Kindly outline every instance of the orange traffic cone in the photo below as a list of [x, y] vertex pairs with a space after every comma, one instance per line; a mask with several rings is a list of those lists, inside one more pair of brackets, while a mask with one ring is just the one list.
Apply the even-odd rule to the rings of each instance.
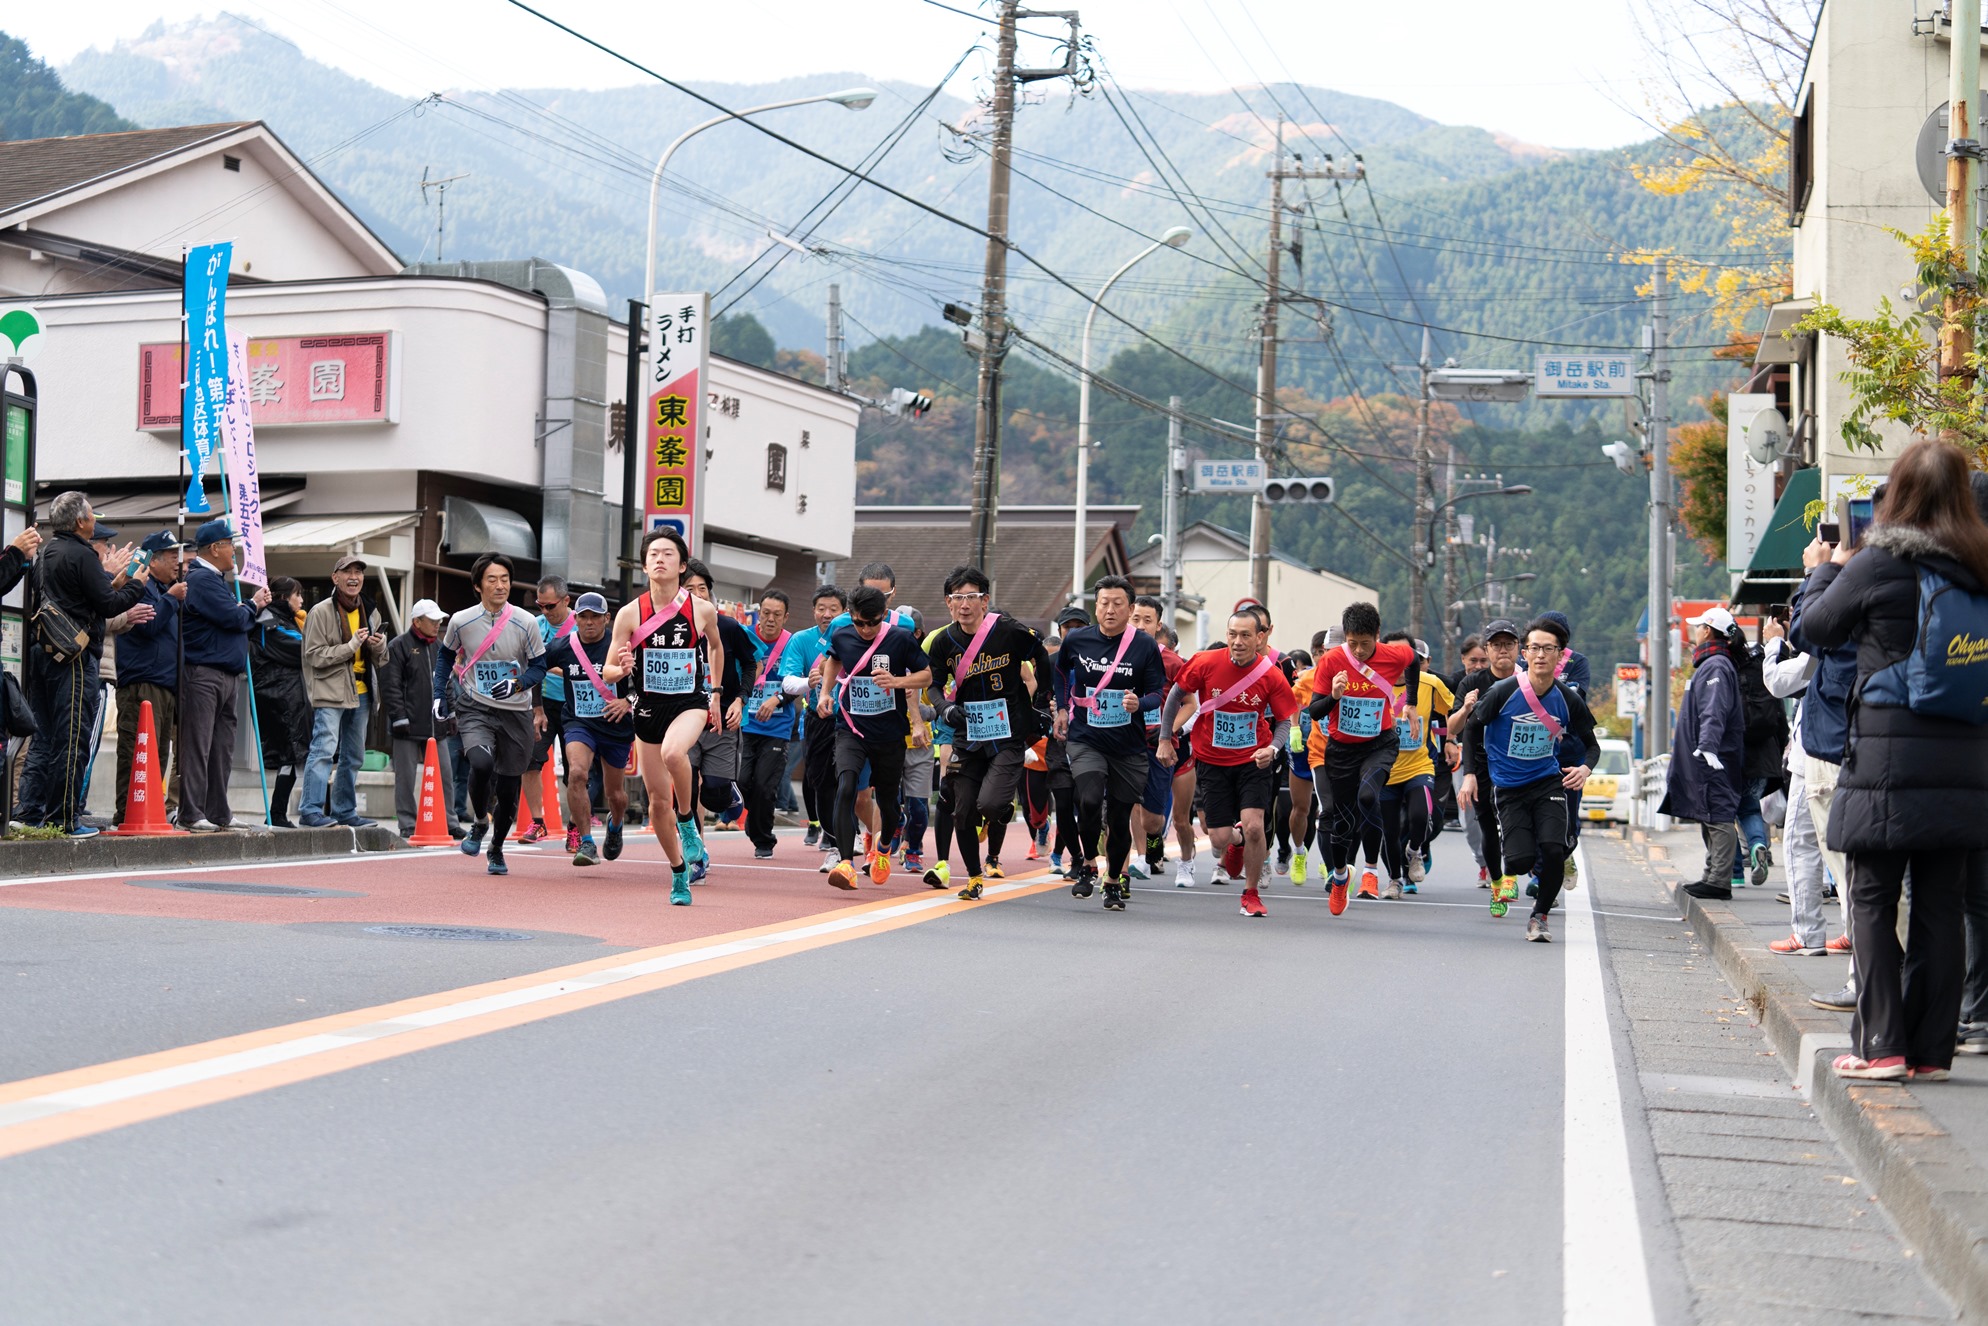
[[[560, 802], [563, 796], [563, 790], [553, 766], [553, 761], [549, 758], [541, 770], [541, 798], [544, 811], [544, 824], [548, 835], [564, 835], [565, 829], [560, 813]], [[515, 823], [528, 826], [533, 820], [522, 790]]]
[[432, 737], [427, 741], [420, 792], [416, 831], [408, 841], [412, 847], [454, 846], [455, 840], [448, 830], [445, 809], [447, 791], [442, 787], [436, 741]]
[[133, 836], [179, 835], [187, 831], [168, 824], [165, 812], [162, 780], [157, 764], [156, 732], [151, 701], [143, 701], [141, 705], [139, 721], [127, 795], [125, 820], [116, 833]]

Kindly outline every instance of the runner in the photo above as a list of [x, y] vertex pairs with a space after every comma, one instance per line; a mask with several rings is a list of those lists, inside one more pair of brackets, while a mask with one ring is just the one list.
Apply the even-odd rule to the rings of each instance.
[[[1178, 752], [1178, 763], [1174, 766], [1169, 794], [1176, 840], [1180, 850], [1180, 861], [1175, 880], [1176, 889], [1194, 887], [1198, 878], [1196, 865], [1197, 845], [1195, 819], [1199, 807], [1198, 782], [1191, 743], [1181, 744], [1185, 729], [1170, 728], [1164, 719], [1154, 729], [1155, 761], [1160, 734], [1171, 732]], [[1162, 641], [1177, 649], [1178, 635], [1170, 627], [1163, 627]], [[1182, 723], [1191, 721], [1192, 714], [1182, 716]], [[1194, 707], [1195, 701], [1191, 695], [1185, 703]], [[1181, 669], [1185, 668], [1187, 660], [1182, 658]], [[1178, 682], [1178, 670], [1171, 681]]]
[[605, 681], [618, 682], [632, 674], [637, 696], [633, 715], [640, 768], [649, 799], [649, 821], [672, 869], [671, 905], [691, 906], [689, 861], [705, 854], [691, 810], [693, 803], [689, 752], [707, 727], [722, 727], [719, 690], [714, 682], [724, 663], [717, 610], [682, 584], [690, 560], [684, 540], [672, 530], [658, 529], [644, 536], [641, 556], [648, 589], [617, 612]]
[[[737, 784], [745, 697], [753, 688], [757, 673], [754, 661], [758, 653], [750, 631], [728, 612], [717, 612], [718, 633], [723, 649], [723, 667], [716, 670], [723, 723], [706, 729], [690, 752], [692, 775], [692, 810], [700, 838], [692, 857], [690, 882], [695, 885], [705, 879], [709, 865], [708, 851], [703, 846], [704, 811], [721, 820], [736, 820], [743, 814], [744, 802]], [[701, 560], [691, 557], [681, 583], [696, 597], [714, 606], [711, 572]]]
[[[538, 694], [539, 707], [534, 710], [535, 742], [523, 783], [523, 791], [531, 822], [519, 839], [520, 844], [536, 843], [546, 838], [541, 771], [550, 758], [552, 748], [563, 729], [562, 708], [566, 698], [564, 678], [550, 669], [540, 684]], [[545, 648], [549, 653], [555, 642], [574, 630], [570, 594], [565, 579], [548, 575], [536, 585], [536, 604], [541, 615], [535, 621]], [[577, 851], [578, 826], [569, 822], [565, 850]]]
[[772, 858], [775, 849], [774, 816], [779, 780], [786, 774], [788, 745], [793, 731], [795, 703], [785, 691], [784, 665], [791, 636], [786, 626], [791, 600], [785, 592], [770, 588], [761, 595], [757, 621], [749, 636], [753, 662], [752, 686], [744, 704], [740, 774], [745, 809], [744, 828], [757, 860]]
[[[834, 723], [809, 716], [804, 728], [803, 790], [810, 821], [804, 844], [823, 847], [822, 874], [830, 870], [839, 858], [834, 846]], [[831, 583], [818, 586], [812, 598], [813, 626], [796, 633], [790, 640], [782, 663], [783, 691], [790, 696], [805, 696], [806, 713], [813, 715], [819, 695], [819, 674], [836, 618], [847, 610], [847, 595]]]
[[[954, 757], [956, 735], [945, 721], [941, 692], [929, 686], [923, 694], [936, 715], [930, 725], [937, 791], [932, 800], [931, 824], [934, 834], [933, 863], [922, 873], [922, 881], [931, 888], [944, 889], [950, 880], [950, 857], [955, 825], [955, 799], [958, 765]], [[938, 627], [925, 636], [921, 643], [928, 656], [947, 627]]]
[[1473, 753], [1469, 750], [1467, 720], [1474, 704], [1497, 683], [1514, 675], [1519, 651], [1518, 627], [1508, 619], [1500, 618], [1487, 623], [1482, 634], [1485, 666], [1464, 676], [1453, 690], [1459, 697], [1451, 715], [1450, 727], [1459, 739], [1452, 748], [1453, 768], [1459, 776], [1456, 795], [1459, 812], [1475, 819], [1479, 827], [1481, 860], [1479, 887], [1492, 890], [1491, 910], [1494, 915], [1504, 916], [1507, 902], [1517, 894], [1516, 878], [1505, 871], [1497, 815], [1488, 787], [1480, 787], [1474, 775]]
[[[935, 763], [929, 735], [925, 744], [914, 747], [908, 733], [904, 773], [901, 781], [899, 826], [895, 841], [885, 844], [886, 854], [897, 855], [905, 870], [922, 875], [924, 835], [929, 823], [930, 805], [935, 779]], [[916, 705], [929, 733], [936, 713], [927, 688], [921, 688], [907, 697], [907, 708]], [[900, 619], [908, 613], [912, 637], [922, 643], [924, 635], [921, 612], [915, 608], [905, 608], [898, 614]]]
[[[887, 606], [887, 621], [892, 625], [917, 635], [920, 628], [914, 608], [896, 606], [896, 576], [890, 564], [879, 560], [864, 564], [859, 574], [858, 587], [874, 587], [884, 594]], [[874, 848], [878, 817], [871, 789], [870, 771], [866, 767], [858, 781], [857, 815], [860, 827], [866, 836], [861, 855], [867, 857]], [[852, 623], [846, 607], [831, 623], [830, 633]], [[825, 854], [821, 869], [825, 874], [840, 857], [832, 851]], [[832, 795], [835, 780], [831, 771], [829, 786]]]
[[[1401, 694], [1402, 678], [1416, 657], [1413, 645], [1404, 641], [1380, 644], [1380, 615], [1374, 603], [1354, 602], [1342, 613], [1343, 644], [1326, 652], [1314, 669], [1311, 718], [1328, 722], [1328, 737], [1324, 766], [1333, 808], [1330, 837], [1329, 909], [1334, 916], [1344, 913], [1353, 862], [1369, 830], [1378, 839], [1382, 825], [1379, 799], [1400, 749], [1392, 729], [1406, 700]], [[1360, 895], [1377, 899], [1381, 895], [1370, 859], [1362, 875]]]
[[1288, 858], [1280, 862], [1280, 873], [1287, 873], [1293, 886], [1302, 887], [1308, 877], [1308, 850], [1318, 826], [1317, 804], [1313, 772], [1307, 758], [1312, 724], [1307, 710], [1312, 699], [1311, 684], [1315, 660], [1322, 651], [1326, 632], [1315, 633], [1310, 651], [1294, 650], [1281, 661], [1289, 665], [1287, 671], [1299, 709], [1286, 748], [1284, 764], [1288, 765], [1288, 812], [1287, 831], [1291, 849]]
[[834, 631], [822, 673], [822, 697], [817, 701], [816, 716], [829, 720], [840, 706], [840, 723], [835, 738], [835, 764], [837, 776], [836, 833], [840, 859], [828, 874], [831, 885], [854, 890], [857, 870], [855, 862], [857, 784], [864, 766], [870, 767], [881, 823], [878, 840], [865, 865], [873, 883], [881, 885], [890, 877], [890, 857], [884, 849], [898, 825], [900, 787], [909, 733], [914, 750], [929, 746], [930, 736], [924, 719], [913, 710], [907, 718], [907, 699], [932, 681], [930, 662], [913, 634], [886, 623], [887, 601], [881, 590], [867, 585], [851, 595], [851, 624]]
[[1059, 739], [1067, 738], [1070, 769], [1075, 785], [1079, 831], [1072, 896], [1090, 897], [1098, 880], [1096, 865], [1100, 833], [1105, 837], [1104, 908], [1122, 911], [1132, 886], [1127, 867], [1133, 845], [1130, 818], [1146, 791], [1151, 760], [1145, 744], [1143, 713], [1159, 711], [1168, 687], [1163, 659], [1151, 636], [1131, 625], [1132, 589], [1125, 577], [1102, 577], [1095, 585], [1096, 625], [1074, 629], [1062, 639], [1054, 670], [1056, 698], [1055, 731]]
[[530, 615], [510, 605], [513, 565], [508, 555], [487, 552], [476, 560], [470, 573], [481, 603], [451, 616], [437, 649], [434, 686], [436, 719], [446, 722], [454, 712], [462, 754], [470, 769], [469, 782], [475, 821], [460, 845], [464, 855], [477, 856], [488, 832], [487, 873], [508, 875], [502, 848], [514, 823], [521, 796], [521, 782], [535, 743], [532, 692], [546, 668], [543, 640]]
[[[1165, 863], [1165, 835], [1172, 804], [1172, 772], [1155, 759], [1160, 720], [1160, 710], [1152, 709], [1142, 714], [1145, 743], [1148, 754], [1148, 772], [1140, 803], [1133, 813], [1133, 822], [1144, 845], [1148, 877], [1157, 878]], [[1166, 679], [1170, 686], [1184, 662], [1166, 642], [1170, 633], [1162, 624], [1164, 604], [1154, 596], [1142, 595], [1135, 598], [1132, 618], [1133, 626], [1150, 636], [1159, 650]]]
[[1212, 849], [1219, 856], [1233, 840], [1240, 825], [1245, 854], [1241, 914], [1258, 918], [1268, 915], [1258, 892], [1266, 848], [1265, 817], [1275, 797], [1271, 771], [1296, 711], [1296, 701], [1271, 652], [1266, 654], [1267, 634], [1255, 613], [1237, 610], [1227, 621], [1227, 650], [1202, 651], [1185, 664], [1165, 700], [1158, 758], [1171, 767], [1177, 759], [1172, 733], [1183, 705], [1190, 696], [1198, 706], [1189, 728]]
[[[1489, 786], [1496, 809], [1507, 870], [1533, 870], [1540, 885], [1524, 937], [1533, 942], [1551, 941], [1547, 918], [1561, 889], [1567, 846], [1567, 789], [1580, 790], [1599, 756], [1592, 718], [1580, 696], [1554, 676], [1567, 640], [1559, 624], [1539, 617], [1528, 626], [1524, 648], [1526, 670], [1491, 687], [1472, 707], [1468, 721], [1473, 774], [1480, 787]], [[1569, 734], [1582, 745], [1582, 762], [1570, 767], [1562, 766], [1559, 755], [1561, 739]], [[1504, 916], [1503, 902], [1494, 896], [1492, 915]]]
[[[1585, 654], [1565, 646], [1555, 675], [1586, 702], [1591, 692], [1591, 665]], [[1582, 792], [1571, 788], [1567, 793], [1569, 823], [1568, 854], [1565, 868], [1564, 889], [1577, 889], [1578, 858], [1575, 851], [1579, 841], [1582, 821], [1581, 808]], [[1559, 626], [1568, 641], [1572, 639], [1571, 622], [1562, 612], [1548, 611], [1539, 615]], [[1563, 740], [1560, 755], [1563, 761], [1577, 761], [1581, 753], [1573, 739]], [[1766, 878], [1764, 869], [1759, 878]]]
[[1029, 628], [990, 609], [988, 577], [976, 567], [960, 565], [947, 574], [944, 587], [953, 623], [938, 634], [931, 657], [933, 683], [941, 691], [940, 715], [955, 736], [954, 756], [959, 765], [953, 799], [954, 831], [969, 880], [958, 896], [969, 900], [981, 897], [984, 879], [978, 833], [983, 821], [989, 822], [990, 870], [997, 878], [998, 832], [1011, 819], [1027, 752], [1040, 735], [1031, 695], [1033, 679], [1048, 677], [1049, 661], [1041, 639]]
[[1383, 898], [1398, 901], [1404, 893], [1416, 894], [1425, 875], [1424, 851], [1440, 826], [1433, 791], [1435, 765], [1430, 752], [1431, 740], [1440, 740], [1436, 730], [1446, 719], [1454, 699], [1445, 683], [1427, 669], [1427, 646], [1402, 632], [1390, 635], [1382, 643], [1406, 639], [1415, 647], [1416, 659], [1404, 676], [1403, 695], [1414, 699], [1397, 714], [1394, 730], [1398, 752], [1380, 799], [1383, 818], [1383, 859], [1389, 879]]
[[[583, 867], [617, 859], [621, 853], [628, 800], [624, 772], [628, 764], [635, 732], [627, 682], [607, 683], [601, 673], [610, 653], [609, 614], [604, 596], [589, 591], [578, 598], [572, 613], [573, 629], [557, 636], [547, 653], [547, 674], [565, 681], [566, 704], [562, 708], [561, 730], [566, 766], [565, 799], [574, 867]], [[592, 834], [591, 775], [596, 763], [601, 771], [608, 812], [603, 846], [597, 848]]]
[[[1483, 833], [1477, 816], [1459, 807], [1456, 799], [1457, 767], [1460, 760], [1460, 744], [1456, 738], [1462, 721], [1453, 714], [1450, 726], [1452, 739], [1444, 746], [1443, 757], [1437, 767], [1438, 804], [1446, 822], [1454, 820], [1463, 828], [1467, 844], [1477, 865], [1479, 888], [1488, 888], [1490, 877], [1485, 858]], [[1444, 680], [1454, 696], [1461, 697], [1465, 692], [1459, 687], [1463, 677], [1487, 667], [1489, 656], [1479, 635], [1469, 635], [1458, 646], [1459, 667]]]

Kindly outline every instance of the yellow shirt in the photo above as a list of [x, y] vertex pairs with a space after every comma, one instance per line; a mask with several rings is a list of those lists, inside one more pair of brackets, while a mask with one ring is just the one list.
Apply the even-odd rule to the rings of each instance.
[[[1428, 732], [1433, 716], [1447, 716], [1455, 699], [1443, 680], [1425, 671], [1422, 675], [1416, 705], [1397, 721], [1397, 740], [1413, 741], [1413, 748], [1401, 750], [1389, 776], [1388, 785], [1393, 786], [1418, 776], [1433, 776], [1435, 770], [1428, 748]], [[1405, 736], [1401, 725], [1408, 724]]]
[[[368, 692], [366, 676], [365, 650], [362, 648], [355, 651], [353, 665], [356, 693], [365, 696]], [[345, 613], [349, 637], [356, 634], [362, 627], [360, 608], [356, 606]]]

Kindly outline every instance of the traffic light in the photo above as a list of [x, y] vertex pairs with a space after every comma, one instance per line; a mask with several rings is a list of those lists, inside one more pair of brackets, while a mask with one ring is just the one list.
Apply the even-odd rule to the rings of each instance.
[[919, 419], [932, 408], [934, 401], [930, 394], [902, 388], [893, 388], [890, 394], [889, 403], [891, 414]]
[[1328, 477], [1300, 477], [1271, 478], [1265, 482], [1263, 492], [1267, 503], [1331, 503], [1335, 495], [1335, 481]]

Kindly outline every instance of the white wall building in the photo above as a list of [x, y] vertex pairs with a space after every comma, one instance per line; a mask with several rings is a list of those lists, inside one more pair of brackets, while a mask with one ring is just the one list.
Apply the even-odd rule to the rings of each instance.
[[[1181, 530], [1180, 593], [1184, 599], [1198, 599], [1201, 605], [1194, 617], [1177, 623], [1184, 650], [1207, 648], [1223, 641], [1230, 607], [1250, 595], [1249, 546], [1247, 536], [1201, 520]], [[1308, 647], [1313, 632], [1339, 625], [1345, 607], [1357, 601], [1379, 602], [1375, 589], [1328, 571], [1312, 567], [1273, 549], [1268, 570], [1268, 608], [1273, 624], [1273, 642], [1280, 651]], [[1161, 547], [1152, 544], [1132, 557], [1129, 574], [1145, 590], [1160, 574]]]

